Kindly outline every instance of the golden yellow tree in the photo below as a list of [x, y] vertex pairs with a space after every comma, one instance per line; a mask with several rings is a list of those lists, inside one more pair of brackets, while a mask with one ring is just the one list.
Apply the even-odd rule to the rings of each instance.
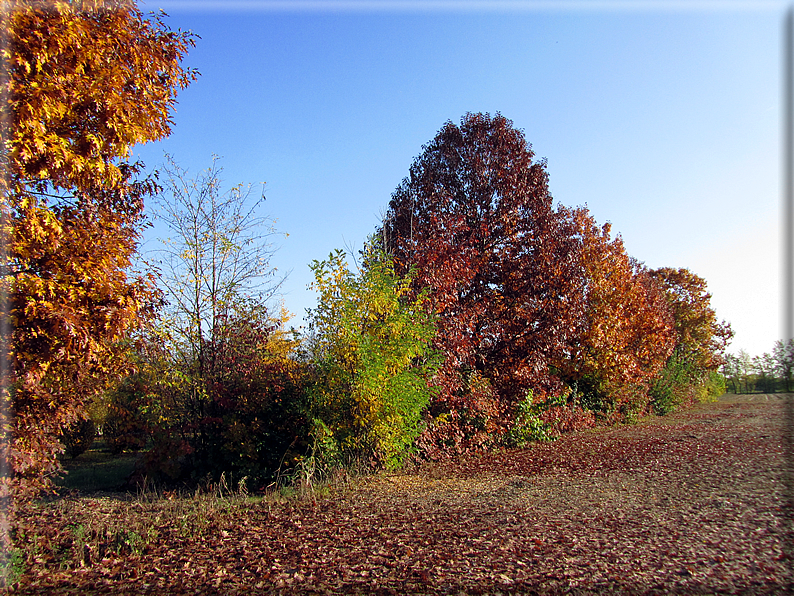
[[153, 301], [153, 288], [145, 278], [132, 278], [127, 272], [137, 246], [142, 219], [143, 200], [156, 187], [151, 180], [138, 180], [139, 166], [128, 162], [131, 146], [168, 136], [177, 92], [197, 76], [196, 72], [182, 67], [181, 61], [194, 40], [192, 34], [168, 30], [161, 15], [145, 18], [132, 0], [59, 1], [13, 0], [0, 17], [0, 25], [7, 34], [7, 43], [2, 51], [3, 111], [6, 117], [0, 125], [4, 176], [0, 190], [3, 241], [6, 249], [2, 256], [3, 328], [6, 362], [3, 379], [3, 450], [9, 468], [2, 473], [6, 488], [11, 478], [21, 495], [46, 486], [57, 469], [58, 438], [62, 429], [82, 416], [86, 401], [118, 374], [120, 343], [133, 322]]

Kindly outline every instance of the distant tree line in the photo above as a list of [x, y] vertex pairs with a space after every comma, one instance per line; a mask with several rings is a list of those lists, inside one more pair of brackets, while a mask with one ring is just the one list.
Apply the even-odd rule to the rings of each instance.
[[[3, 123], [9, 168], [3, 204], [3, 232], [7, 241], [2, 282], [8, 366], [3, 370], [3, 489], [24, 497], [48, 488], [60, 470], [59, 454], [79, 455], [98, 430], [112, 450], [140, 452], [136, 478], [183, 485], [222, 475], [257, 489], [282, 480], [314, 482], [347, 467], [396, 469], [412, 459], [438, 459], [473, 450], [518, 447], [590, 425], [632, 422], [649, 413], [662, 415], [694, 401], [712, 399], [724, 390], [723, 353], [733, 331], [716, 318], [704, 280], [687, 269], [650, 269], [626, 253], [621, 238], [594, 220], [585, 207], [554, 206], [544, 161], [536, 159], [522, 132], [501, 114], [465, 114], [460, 124], [446, 123], [413, 164], [391, 198], [386, 215], [358, 255], [336, 251], [311, 265], [319, 298], [303, 334], [289, 327], [290, 314], [277, 302], [280, 275], [270, 266], [275, 230], [261, 211], [264, 198], [243, 185], [225, 188], [218, 163], [193, 176], [170, 158], [158, 178], [138, 178], [142, 166], [125, 161], [131, 145], [167, 136], [175, 94], [197, 75], [180, 64], [194, 37], [169, 31], [160, 17], [144, 18], [131, 0], [49, 4], [19, 0], [2, 16], [11, 40], [6, 65], [12, 118]], [[130, 268], [143, 227], [143, 200], [151, 202], [169, 233], [158, 250], [147, 253], [147, 271], [136, 275]]]
[[727, 354], [721, 371], [726, 380], [728, 392], [739, 394], [744, 393], [764, 393], [791, 392], [794, 387], [792, 376], [794, 372], [794, 340], [784, 341], [778, 339], [771, 353], [765, 353], [759, 356], [752, 356], [744, 350], [740, 350], [737, 354]]

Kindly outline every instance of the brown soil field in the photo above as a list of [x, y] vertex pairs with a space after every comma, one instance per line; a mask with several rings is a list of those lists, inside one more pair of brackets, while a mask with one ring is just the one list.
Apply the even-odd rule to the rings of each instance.
[[27, 557], [19, 566], [10, 592], [26, 594], [784, 594], [792, 591], [791, 413], [794, 395], [731, 395], [663, 417], [649, 417], [636, 424], [571, 433], [551, 443], [422, 466], [401, 474], [380, 474], [299, 499], [205, 499], [198, 497], [142, 499], [74, 495], [35, 507], [22, 520]]

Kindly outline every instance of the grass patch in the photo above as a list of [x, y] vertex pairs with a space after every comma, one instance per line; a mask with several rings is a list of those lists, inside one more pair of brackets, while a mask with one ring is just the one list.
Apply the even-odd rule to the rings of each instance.
[[72, 490], [78, 490], [82, 492], [103, 491], [116, 491], [124, 489], [128, 478], [134, 470], [139, 455], [135, 453], [112, 454], [106, 445], [104, 439], [98, 438], [89, 450], [74, 459], [64, 456], [61, 461], [67, 473], [57, 481], [57, 486]]

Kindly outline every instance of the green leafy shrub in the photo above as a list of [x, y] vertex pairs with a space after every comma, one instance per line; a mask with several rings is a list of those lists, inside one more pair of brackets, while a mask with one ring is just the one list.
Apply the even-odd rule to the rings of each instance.
[[551, 407], [563, 405], [558, 398], [552, 398], [543, 402], [535, 403], [533, 399], [533, 392], [530, 390], [523, 400], [519, 401], [516, 405], [515, 423], [508, 433], [508, 445], [524, 448], [529, 443], [535, 441], [550, 441], [556, 439], [550, 424], [542, 420], [542, 414]]
[[89, 418], [85, 418], [77, 421], [68, 427], [61, 437], [61, 442], [65, 449], [66, 454], [73, 459], [77, 457], [88, 450], [94, 441], [96, 434], [96, 427], [94, 422]]
[[300, 457], [294, 471], [290, 476], [293, 482], [305, 487], [313, 486], [328, 481], [334, 473], [349, 463], [344, 461], [344, 456], [331, 430], [322, 420], [315, 418], [312, 422], [308, 452], [304, 456]]
[[593, 412], [601, 419], [615, 410], [615, 401], [614, 396], [611, 396], [606, 383], [597, 373], [590, 373], [583, 375], [577, 379], [569, 382], [571, 386], [571, 393], [576, 396], [577, 403], [584, 409]]
[[436, 331], [432, 318], [423, 307], [424, 295], [412, 299], [410, 293], [411, 276], [400, 278], [395, 274], [391, 258], [369, 246], [364, 253], [364, 263], [357, 275], [349, 270], [343, 251], [334, 251], [327, 260], [311, 264], [316, 279], [312, 287], [319, 293], [318, 307], [310, 312], [313, 336], [310, 348], [314, 367], [313, 380], [309, 388], [311, 416], [321, 422], [324, 440], [331, 436], [347, 460], [363, 459], [372, 461], [373, 465], [390, 469], [399, 468], [415, 450], [415, 442], [423, 427], [422, 415], [434, 390], [429, 384], [437, 367], [437, 359], [429, 345]]
[[111, 452], [117, 454], [127, 451], [139, 451], [146, 446], [149, 435], [149, 426], [147, 422], [145, 409], [148, 399], [149, 380], [145, 374], [136, 373], [123, 380], [121, 384], [108, 395], [108, 401], [105, 419], [102, 425], [102, 434]]
[[687, 400], [688, 389], [695, 383], [693, 377], [696, 373], [691, 363], [681, 356], [677, 350], [670, 358], [660, 373], [653, 381], [649, 389], [650, 404], [653, 411], [656, 415], [663, 416], [673, 411]]
[[4, 549], [0, 556], [0, 587], [5, 588], [15, 585], [27, 568], [25, 557], [25, 552], [23, 549], [14, 547], [9, 549]]
[[578, 414], [582, 420], [577, 424], [576, 429], [588, 427], [594, 425], [596, 421], [603, 424], [633, 423], [649, 411], [650, 407], [647, 383], [634, 384], [626, 382], [616, 382], [610, 383], [597, 373], [590, 373], [574, 381], [569, 381], [571, 394], [576, 399], [569, 399], [570, 416], [574, 416], [577, 411], [575, 406], [579, 406], [584, 411]]
[[714, 401], [726, 392], [727, 385], [725, 376], [716, 371], [709, 371], [701, 384], [702, 390], [699, 396], [699, 401]]
[[660, 375], [655, 379], [650, 388], [651, 407], [656, 415], [666, 415], [686, 403], [714, 401], [726, 391], [726, 378], [717, 371], [701, 371], [690, 361], [678, 357], [674, 354], [668, 362]]

